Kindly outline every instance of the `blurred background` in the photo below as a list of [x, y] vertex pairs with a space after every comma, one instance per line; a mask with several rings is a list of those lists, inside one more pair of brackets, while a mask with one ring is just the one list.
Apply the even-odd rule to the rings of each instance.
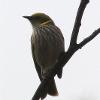
[[[31, 99], [40, 83], [39, 79], [36, 72], [32, 58], [31, 51], [31, 46], [30, 39], [32, 32], [32, 28], [30, 24], [26, 19], [22, 18], [22, 16], [26, 15], [30, 15], [37, 12], [42, 12], [48, 14], [54, 21], [58, 27], [60, 27], [65, 38], [65, 47], [67, 51], [67, 49], [69, 45], [71, 34], [73, 28], [74, 22], [79, 5], [81, 0], [0, 0], [0, 100], [31, 100]], [[76, 52], [72, 58], [65, 66], [63, 72], [63, 76], [60, 80], [56, 77], [55, 76], [57, 87], [59, 92], [59, 96], [57, 97], [53, 97], [49, 96], [44, 100], [100, 100], [100, 35], [97, 36], [97, 37], [81, 49]], [[96, 29], [100, 27], [100, 0], [90, 0], [90, 2], [85, 10], [85, 12], [82, 20], [82, 24], [79, 35], [78, 39], [78, 43], [88, 36]]]

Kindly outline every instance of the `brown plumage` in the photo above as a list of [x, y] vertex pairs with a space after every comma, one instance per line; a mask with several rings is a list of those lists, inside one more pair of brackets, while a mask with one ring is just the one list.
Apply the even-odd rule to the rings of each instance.
[[[48, 16], [42, 13], [39, 13], [35, 14], [31, 16], [23, 16], [28, 19], [31, 23], [33, 27], [33, 32], [31, 37], [31, 41], [32, 53], [36, 69], [38, 73], [39, 77], [41, 81], [45, 78], [49, 71], [52, 70], [56, 63], [57, 63], [58, 59], [58, 58], [63, 51], [64, 53], [64, 39], [62, 34], [60, 30], [54, 23], [52, 19]], [[43, 90], [41, 97], [42, 99], [46, 97], [47, 94], [54, 96], [58, 95], [58, 92], [56, 87], [55, 80], [53, 79], [49, 79], [47, 84], [46, 84], [44, 88], [43, 86]], [[57, 74], [60, 79], [62, 75], [62, 69], [60, 69]]]

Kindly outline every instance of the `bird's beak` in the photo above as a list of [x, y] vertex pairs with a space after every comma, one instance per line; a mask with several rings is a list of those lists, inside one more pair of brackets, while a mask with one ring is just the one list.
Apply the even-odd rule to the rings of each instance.
[[31, 16], [22, 16], [25, 18], [29, 20], [33, 19], [32, 18]]

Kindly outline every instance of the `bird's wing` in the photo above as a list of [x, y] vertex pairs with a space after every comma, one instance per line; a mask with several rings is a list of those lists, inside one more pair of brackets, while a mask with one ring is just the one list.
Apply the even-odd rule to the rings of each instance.
[[31, 45], [32, 55], [34, 62], [36, 70], [40, 79], [41, 82], [43, 80], [41, 74], [41, 69], [39, 65], [36, 60], [34, 52], [34, 46], [32, 42], [32, 37], [31, 40]]

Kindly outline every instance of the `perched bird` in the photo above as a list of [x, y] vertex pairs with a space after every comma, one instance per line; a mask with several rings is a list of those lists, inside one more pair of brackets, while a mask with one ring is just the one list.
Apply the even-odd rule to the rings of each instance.
[[[39, 77], [41, 81], [47, 76], [49, 71], [52, 70], [57, 62], [60, 55], [62, 53], [65, 51], [64, 44], [64, 39], [62, 34], [60, 30], [55, 24], [51, 18], [47, 15], [43, 13], [38, 13], [34, 14], [30, 16], [22, 16], [27, 19], [31, 22], [33, 28], [33, 32], [31, 38], [31, 42], [32, 54], [35, 65], [35, 67], [37, 71]], [[45, 87], [45, 89], [44, 89], [41, 97], [42, 99], [46, 97], [47, 94], [54, 96], [58, 95], [58, 92], [56, 87], [54, 77], [53, 79], [49, 79], [48, 83]], [[57, 74], [60, 79], [62, 75], [62, 69], [60, 69]]]

